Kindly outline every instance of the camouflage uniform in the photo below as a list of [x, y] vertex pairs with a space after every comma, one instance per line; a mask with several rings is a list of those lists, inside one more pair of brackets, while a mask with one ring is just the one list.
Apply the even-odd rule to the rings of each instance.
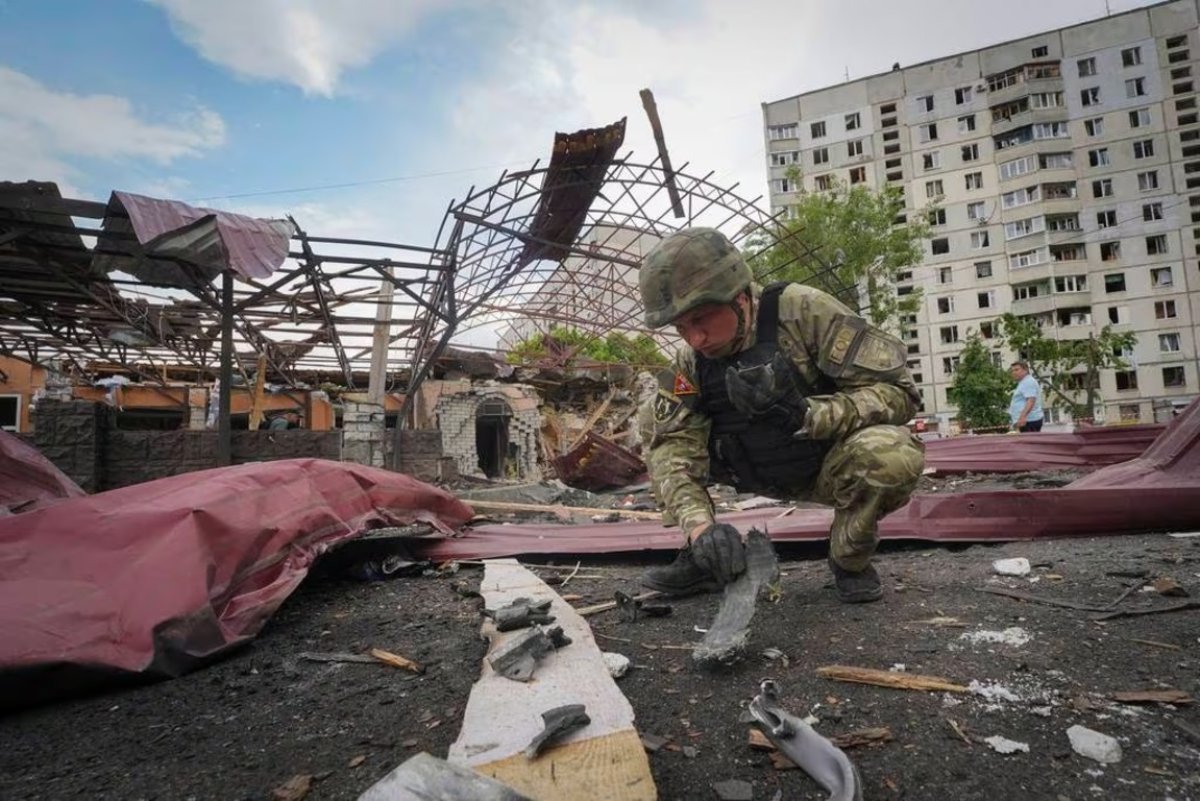
[[[923, 444], [903, 426], [915, 412], [920, 397], [905, 364], [905, 349], [898, 340], [872, 327], [831, 296], [817, 289], [790, 284], [779, 297], [778, 349], [787, 356], [807, 385], [833, 387], [833, 394], [807, 396], [808, 410], [803, 432], [813, 439], [826, 441], [830, 447], [815, 477], [787, 489], [784, 497], [830, 505], [835, 510], [831, 533], [831, 557], [845, 570], [857, 572], [867, 568], [878, 541], [878, 519], [907, 502], [923, 469]], [[695, 353], [685, 346], [676, 357], [673, 369], [662, 373], [658, 392], [640, 410], [643, 439], [648, 445], [647, 461], [655, 494], [664, 511], [664, 521], [677, 523], [685, 532], [713, 521], [714, 512], [705, 484], [709, 481], [711, 420], [697, 408], [699, 385]], [[751, 321], [736, 351], [741, 352], [755, 345], [755, 321]], [[757, 316], [763, 288], [751, 285], [753, 315]]]

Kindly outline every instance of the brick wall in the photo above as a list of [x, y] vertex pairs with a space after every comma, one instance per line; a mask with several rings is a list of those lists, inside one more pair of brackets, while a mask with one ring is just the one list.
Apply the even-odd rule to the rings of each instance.
[[460, 474], [479, 474], [479, 455], [476, 445], [476, 416], [480, 405], [490, 400], [502, 399], [513, 413], [508, 424], [508, 441], [515, 451], [513, 465], [517, 473], [513, 477], [528, 481], [540, 481], [541, 473], [538, 462], [541, 416], [538, 407], [538, 396], [532, 388], [509, 384], [502, 384], [475, 386], [468, 391], [439, 398], [434, 410], [442, 438], [443, 453], [456, 461]]

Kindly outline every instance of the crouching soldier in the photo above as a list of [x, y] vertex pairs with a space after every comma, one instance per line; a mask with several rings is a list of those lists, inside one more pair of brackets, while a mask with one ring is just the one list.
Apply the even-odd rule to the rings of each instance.
[[923, 470], [923, 444], [904, 427], [917, 408], [919, 394], [906, 367], [905, 347], [897, 339], [873, 327], [826, 292], [800, 284], [757, 285], [736, 246], [715, 229], [692, 228], [668, 236], [645, 257], [639, 274], [647, 328], [673, 325], [687, 345], [660, 377], [658, 393], [640, 410], [650, 477], [666, 522], [679, 524], [688, 539], [672, 564], [647, 570], [641, 584], [674, 596], [716, 590], [744, 571], [744, 544], [737, 529], [717, 522], [705, 485], [712, 479], [743, 491], [833, 506], [829, 561], [840, 600], [851, 603], [876, 601], [883, 593], [871, 559], [878, 542], [878, 520], [908, 501]]

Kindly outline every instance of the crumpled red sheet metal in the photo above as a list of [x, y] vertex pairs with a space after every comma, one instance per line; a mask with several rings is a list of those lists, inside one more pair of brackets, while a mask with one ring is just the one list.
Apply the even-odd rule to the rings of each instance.
[[61, 502], [42, 510], [0, 519], [0, 706], [25, 705], [124, 679], [178, 676], [254, 637], [300, 582], [321, 553], [369, 528], [425, 521], [446, 532], [470, 519], [471, 509], [448, 493], [404, 475], [348, 463], [309, 459], [254, 463], [185, 474]]
[[62, 499], [86, 496], [86, 492], [44, 456], [33, 446], [13, 434], [0, 430], [0, 514], [27, 512], [50, 505]]
[[[1200, 529], [1200, 403], [1199, 399], [1169, 425], [1139, 458], [1101, 469], [1063, 488], [917, 495], [906, 505], [881, 521], [881, 538], [966, 542], [1007, 541], [1073, 536], [1091, 536]], [[677, 549], [682, 538], [678, 530], [652, 522], [634, 522], [572, 526], [544, 524], [490, 525], [475, 527], [456, 539], [415, 543], [414, 553], [432, 559], [496, 558], [526, 554], [584, 554]], [[719, 515], [719, 519], [746, 531], [753, 526], [765, 530], [774, 541], [815, 541], [827, 538], [832, 518], [832, 509], [798, 509], [783, 517], [778, 507]]]
[[926, 466], [944, 474], [971, 472], [1003, 473], [1083, 467], [1101, 467], [1133, 459], [1142, 453], [1164, 430], [1164, 424], [1092, 427], [1081, 428], [1070, 433], [999, 434], [932, 439], [926, 442]]

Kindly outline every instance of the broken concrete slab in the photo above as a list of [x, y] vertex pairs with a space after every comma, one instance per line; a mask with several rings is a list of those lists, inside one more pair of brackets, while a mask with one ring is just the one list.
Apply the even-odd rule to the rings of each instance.
[[462, 767], [453, 765], [423, 752], [413, 756], [382, 778], [360, 795], [358, 801], [457, 801], [462, 798], [477, 801], [530, 801], [528, 797], [499, 782]]
[[1122, 758], [1122, 750], [1118, 741], [1112, 737], [1077, 724], [1072, 726], [1066, 731], [1073, 749], [1077, 754], [1104, 764], [1110, 764], [1120, 762]]
[[995, 560], [992, 565], [994, 572], [999, 575], [1019, 577], [1029, 575], [1031, 568], [1029, 560], [1023, 556], [1016, 558], [1012, 558]]

